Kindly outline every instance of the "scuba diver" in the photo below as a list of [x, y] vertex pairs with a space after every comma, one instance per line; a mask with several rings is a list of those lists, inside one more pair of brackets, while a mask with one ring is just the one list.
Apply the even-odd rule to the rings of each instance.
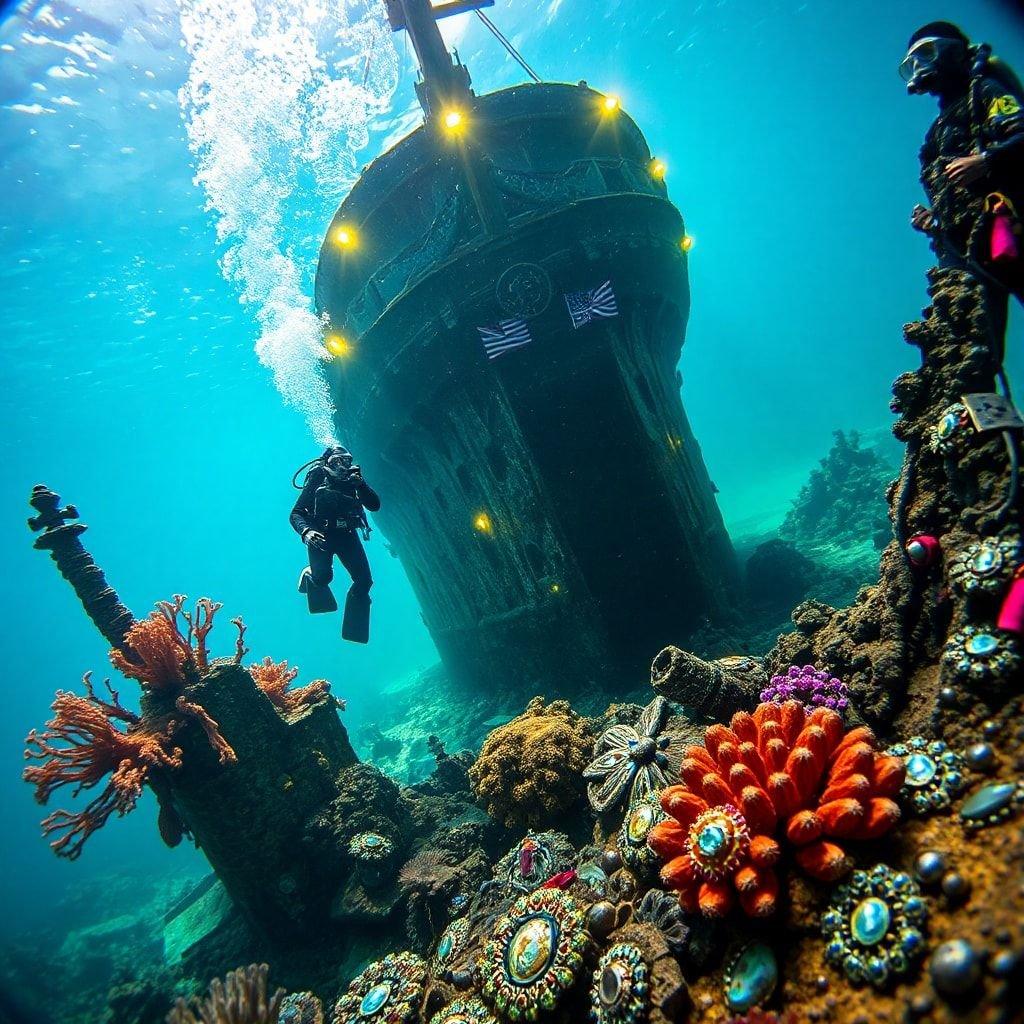
[[938, 99], [939, 113], [927, 132], [920, 154], [921, 181], [931, 206], [916, 206], [910, 219], [914, 228], [931, 236], [942, 266], [965, 269], [984, 283], [993, 327], [993, 357], [1002, 365], [1010, 293], [1024, 303], [1024, 89], [1012, 69], [993, 55], [988, 44], [974, 45], [956, 25], [941, 20], [924, 25], [912, 35], [899, 70], [911, 94], [929, 93]]
[[309, 564], [300, 574], [299, 591], [306, 594], [309, 610], [313, 614], [337, 611], [338, 605], [329, 586], [333, 577], [333, 559], [336, 555], [351, 577], [352, 583], [347, 595], [342, 625], [342, 638], [363, 644], [368, 641], [372, 578], [359, 532], [368, 540], [370, 530], [365, 511], [377, 512], [381, 505], [378, 495], [365, 481], [350, 452], [342, 446], [331, 446], [321, 456], [302, 466], [293, 476], [293, 486], [302, 470], [309, 469], [290, 516], [291, 525], [301, 537], [308, 550]]

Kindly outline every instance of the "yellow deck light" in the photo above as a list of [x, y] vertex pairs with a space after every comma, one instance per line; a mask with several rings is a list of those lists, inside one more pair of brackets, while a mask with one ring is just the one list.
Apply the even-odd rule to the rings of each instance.
[[337, 229], [334, 235], [334, 240], [339, 247], [350, 249], [356, 246], [357, 238], [355, 231], [350, 227], [343, 225]]
[[352, 352], [352, 345], [348, 340], [339, 335], [334, 334], [327, 337], [325, 344], [327, 351], [336, 357], [343, 358], [349, 356]]
[[445, 112], [443, 116], [443, 122], [444, 126], [449, 132], [454, 133], [462, 129], [464, 125], [464, 116], [462, 112], [456, 109], [452, 109]]
[[689, 235], [684, 235], [680, 242], [680, 247], [684, 253], [688, 253], [692, 250], [694, 243], [693, 237]]
[[656, 180], [664, 180], [667, 173], [667, 165], [662, 159], [654, 159], [651, 164], [650, 169], [651, 176]]
[[620, 97], [616, 95], [610, 94], [603, 97], [602, 104], [603, 108], [606, 113], [613, 113], [620, 109], [621, 103]]
[[492, 520], [488, 513], [482, 511], [475, 515], [473, 521], [473, 526], [476, 531], [485, 535], [492, 535], [494, 529]]

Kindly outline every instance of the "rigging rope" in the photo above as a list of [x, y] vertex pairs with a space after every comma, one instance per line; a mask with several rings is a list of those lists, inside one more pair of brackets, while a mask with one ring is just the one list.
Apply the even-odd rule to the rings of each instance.
[[478, 9], [475, 12], [478, 17], [513, 58], [522, 67], [535, 83], [540, 83], [541, 79], [514, 46], [484, 13]]

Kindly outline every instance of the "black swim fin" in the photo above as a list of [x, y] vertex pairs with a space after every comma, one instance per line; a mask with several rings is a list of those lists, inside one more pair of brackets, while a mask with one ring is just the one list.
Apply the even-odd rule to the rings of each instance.
[[306, 566], [299, 577], [298, 591], [306, 595], [310, 614], [322, 614], [337, 611], [338, 607], [337, 602], [329, 586], [315, 586], [312, 582], [310, 569]]
[[369, 639], [369, 625], [371, 598], [366, 594], [354, 594], [350, 592], [347, 597], [342, 625], [342, 638], [352, 642], [366, 644]]

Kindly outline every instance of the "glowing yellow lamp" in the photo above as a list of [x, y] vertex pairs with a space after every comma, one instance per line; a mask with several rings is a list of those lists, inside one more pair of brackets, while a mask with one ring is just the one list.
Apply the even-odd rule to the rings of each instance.
[[684, 235], [680, 242], [680, 247], [684, 253], [688, 253], [692, 250], [694, 243], [693, 237], [689, 235]]
[[443, 114], [443, 124], [448, 131], [453, 133], [461, 129], [464, 123], [464, 117], [461, 111], [452, 108]]
[[341, 226], [335, 233], [334, 238], [335, 242], [342, 248], [353, 248], [356, 244], [356, 233], [351, 227]]
[[490, 516], [485, 512], [480, 512], [473, 518], [473, 526], [476, 531], [482, 534], [489, 535], [493, 534], [493, 523]]
[[651, 176], [656, 180], [664, 180], [667, 173], [667, 164], [662, 160], [656, 159], [652, 161], [650, 169]]
[[352, 346], [345, 338], [339, 335], [331, 335], [326, 338], [325, 345], [326, 349], [335, 357], [343, 358], [349, 356], [352, 351]]
[[560, 583], [554, 582], [550, 584], [550, 592], [553, 594], [557, 594], [561, 592], [561, 588]]
[[608, 113], [613, 113], [619, 109], [621, 105], [621, 99], [616, 95], [611, 94], [604, 96], [602, 103], [603, 109]]

